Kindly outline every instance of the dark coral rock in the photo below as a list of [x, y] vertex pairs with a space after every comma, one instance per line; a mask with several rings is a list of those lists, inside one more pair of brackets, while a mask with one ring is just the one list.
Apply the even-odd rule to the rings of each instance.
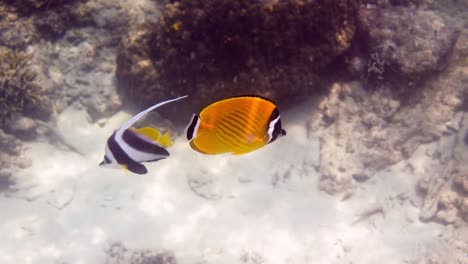
[[31, 59], [31, 55], [13, 51], [7, 48], [0, 48], [0, 124], [3, 126], [7, 120], [11, 117], [13, 113], [19, 113], [24, 115], [42, 119], [47, 119], [51, 113], [51, 104], [47, 99], [43, 97], [41, 88], [36, 81], [37, 73], [30, 69], [28, 64]]
[[362, 3], [368, 5], [372, 5], [381, 7], [398, 6], [409, 6], [414, 7], [425, 6], [433, 2], [431, 1], [433, 0], [363, 0]]
[[72, 26], [73, 21], [73, 17], [70, 9], [66, 8], [58, 9], [53, 12], [44, 12], [39, 14], [34, 17], [34, 23], [38, 32], [43, 36], [50, 39], [56, 39], [60, 37], [64, 34], [66, 30]]
[[12, 187], [15, 183], [15, 181], [14, 181], [11, 173], [4, 171], [0, 171], [0, 193], [2, 192], [6, 192], [10, 191]]
[[29, 45], [37, 43], [42, 38], [50, 39], [54, 40], [62, 36], [66, 30], [74, 25], [79, 15], [79, 10], [72, 5], [74, 1], [28, 1], [7, 1], [0, 3], [0, 44], [13, 49], [18, 49], [25, 50]]
[[212, 101], [227, 96], [242, 94], [259, 94], [277, 101], [284, 101], [291, 97], [307, 95], [317, 90], [320, 74], [331, 62], [335, 57], [343, 53], [349, 47], [355, 31], [358, 1], [291, 1], [224, 1], [218, 0], [200, 1], [163, 1], [164, 9], [160, 22], [146, 30], [140, 28], [131, 32], [123, 42], [123, 48], [118, 56], [117, 65], [117, 76], [122, 93], [132, 102], [141, 105], [149, 105], [157, 101], [178, 95], [187, 94], [192, 96], [186, 107], [193, 106], [199, 107]]
[[45, 10], [43, 11], [47, 11], [54, 8], [59, 7], [65, 4], [72, 2], [76, 0], [6, 0], [5, 2], [10, 5], [14, 6], [19, 12], [25, 15], [28, 15], [34, 12], [40, 11]]
[[367, 79], [371, 84], [391, 82], [398, 87], [411, 87], [435, 73], [444, 70], [447, 65], [447, 61], [456, 41], [458, 33], [454, 28], [447, 24], [436, 14], [432, 12], [400, 7], [396, 8], [364, 8], [360, 10], [359, 16], [360, 22], [360, 33], [362, 44], [369, 50], [367, 73]]
[[36, 34], [34, 25], [32, 24], [30, 20], [18, 20], [14, 13], [9, 13], [12, 15], [0, 20], [0, 45], [3, 45], [13, 49], [23, 49], [30, 44], [34, 42], [38, 39]]
[[104, 263], [107, 264], [118, 264], [122, 263], [143, 264], [177, 264], [176, 258], [172, 252], [168, 251], [156, 252], [149, 250], [136, 250], [128, 249], [123, 243], [119, 242], [115, 242], [106, 250], [107, 258]]

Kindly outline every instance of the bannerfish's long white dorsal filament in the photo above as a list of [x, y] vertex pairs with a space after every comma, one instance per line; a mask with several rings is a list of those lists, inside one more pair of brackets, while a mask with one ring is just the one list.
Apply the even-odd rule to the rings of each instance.
[[177, 98], [161, 102], [155, 105], [154, 105], [147, 109], [139, 113], [133, 117], [121, 126], [117, 132], [118, 133], [123, 131], [129, 128], [143, 116], [149, 112], [159, 107], [172, 102], [188, 97], [188, 95], [186, 95]]

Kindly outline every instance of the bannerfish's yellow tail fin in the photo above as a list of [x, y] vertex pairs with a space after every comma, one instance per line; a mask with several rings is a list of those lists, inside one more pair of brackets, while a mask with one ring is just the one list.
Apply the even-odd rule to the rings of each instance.
[[170, 134], [171, 133], [167, 132], [163, 134], [160, 139], [159, 142], [163, 147], [168, 147], [172, 146], [172, 141], [170, 135]]
[[153, 140], [157, 142], [159, 141], [161, 136], [159, 131], [156, 129], [152, 127], [144, 127], [136, 129], [135, 130], [136, 132], [145, 136], [152, 139]]

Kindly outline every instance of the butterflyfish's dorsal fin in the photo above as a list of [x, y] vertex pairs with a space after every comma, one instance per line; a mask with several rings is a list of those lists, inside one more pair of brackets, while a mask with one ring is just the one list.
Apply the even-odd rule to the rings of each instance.
[[159, 142], [161, 136], [159, 131], [156, 129], [152, 127], [141, 127], [143, 128], [133, 129], [132, 130], [137, 133], [145, 136], [152, 139], [153, 141], [158, 142]]
[[159, 143], [164, 147], [168, 147], [172, 146], [172, 141], [170, 135], [170, 134], [171, 133], [167, 132], [163, 134], [159, 140]]

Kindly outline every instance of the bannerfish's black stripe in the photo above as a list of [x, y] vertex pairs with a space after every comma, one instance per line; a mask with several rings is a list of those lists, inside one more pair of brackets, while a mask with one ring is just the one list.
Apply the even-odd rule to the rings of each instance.
[[117, 142], [115, 139], [115, 135], [116, 133], [114, 132], [107, 142], [109, 148], [112, 153], [118, 164], [129, 164], [138, 163], [126, 154], [126, 153]]
[[199, 122], [199, 117], [196, 115], [194, 115], [190, 124], [187, 128], [186, 136], [189, 141], [193, 139], [195, 127], [196, 127], [198, 122]]
[[149, 140], [145, 140], [142, 136], [135, 132], [131, 130], [128, 129], [124, 131], [122, 135], [122, 139], [131, 147], [136, 150], [143, 152], [160, 155], [163, 156], [169, 156], [169, 155], [168, 151], [164, 148], [155, 143], [154, 143]]

